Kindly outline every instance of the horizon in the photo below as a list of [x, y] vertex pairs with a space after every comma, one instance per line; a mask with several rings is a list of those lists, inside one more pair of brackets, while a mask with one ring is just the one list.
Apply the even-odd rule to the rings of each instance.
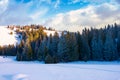
[[49, 27], [55, 28], [57, 30], [64, 30], [73, 31], [71, 32], [77, 31], [86, 27], [92, 27], [99, 28], [103, 27], [108, 24], [120, 23], [120, 1], [118, 0], [79, 0], [65, 0], [67, 1], [61, 0], [0, 0], [0, 11], [1, 9], [0, 16], [0, 25], [22, 25], [39, 24], [45, 26], [48, 28]]

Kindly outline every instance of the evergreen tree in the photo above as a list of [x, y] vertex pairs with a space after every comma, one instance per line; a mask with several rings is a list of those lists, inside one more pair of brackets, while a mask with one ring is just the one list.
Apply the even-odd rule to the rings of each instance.
[[71, 32], [70, 37], [68, 41], [69, 48], [70, 52], [69, 50], [70, 59], [68, 60], [72, 61], [76, 61], [79, 60], [79, 55], [77, 42], [76, 37], [74, 33], [72, 33]]
[[94, 33], [91, 43], [91, 48], [92, 56], [92, 60], [102, 60], [103, 55], [102, 54], [102, 42], [100, 36], [97, 40], [97, 37]]
[[42, 41], [38, 50], [38, 56], [37, 56], [39, 61], [43, 60], [44, 61], [46, 56], [48, 53], [47, 40], [48, 42], [47, 37], [44, 37], [43, 41]]
[[117, 48], [119, 56], [120, 58], [120, 32], [119, 30], [117, 37]]
[[103, 56], [105, 60], [109, 60], [109, 61], [117, 59], [118, 57], [117, 49], [115, 44], [111, 35], [111, 32], [109, 30], [106, 35], [106, 40], [105, 40], [103, 52], [104, 56]]
[[53, 44], [52, 35], [51, 33], [49, 37], [48, 36], [47, 47], [48, 51], [50, 55], [53, 55], [52, 42]]
[[60, 62], [59, 61], [57, 53], [59, 40], [59, 36], [57, 32], [55, 32], [52, 38], [51, 51], [52, 54], [51, 54], [54, 60], [54, 63]]
[[45, 58], [45, 63], [47, 64], [54, 63], [54, 60], [52, 56], [48, 54], [47, 55]]
[[24, 45], [24, 41], [22, 39], [21, 43], [17, 46], [17, 51], [16, 60], [20, 61], [24, 60], [22, 58], [22, 54]]
[[90, 60], [90, 55], [91, 57], [90, 52], [90, 48], [87, 41], [85, 37], [81, 36], [81, 38], [79, 39], [81, 39], [80, 52], [80, 59], [86, 61]]
[[27, 40], [22, 53], [23, 55], [23, 60], [27, 60], [28, 61], [33, 60], [33, 53], [32, 48], [29, 42], [29, 40]]
[[69, 61], [69, 50], [67, 42], [67, 41], [66, 37], [67, 39], [66, 33], [65, 35], [63, 31], [59, 41], [58, 48], [58, 55], [60, 59], [60, 61], [66, 62]]
[[52, 47], [52, 54], [55, 55], [57, 54], [58, 45], [59, 41], [59, 36], [57, 32], [55, 32], [53, 37], [52, 38], [52, 45], [51, 43]]
[[76, 40], [75, 34], [67, 32], [67, 33], [62, 35], [59, 41], [58, 48], [58, 55], [60, 56], [61, 60], [61, 61], [65, 62], [78, 60], [79, 58], [78, 46]]

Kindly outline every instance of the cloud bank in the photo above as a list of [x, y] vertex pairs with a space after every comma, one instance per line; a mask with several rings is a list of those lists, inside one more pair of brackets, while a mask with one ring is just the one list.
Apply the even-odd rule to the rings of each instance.
[[59, 29], [57, 30], [62, 30], [66, 29], [72, 31], [80, 31], [78, 30], [82, 29], [82, 27], [95, 27], [100, 28], [98, 27], [103, 27], [108, 24], [110, 23], [111, 24], [117, 22], [115, 23], [119, 23], [120, 17], [120, 8], [119, 8], [120, 6], [114, 5], [116, 4], [108, 3], [104, 3], [100, 5], [90, 5], [81, 9], [73, 10], [66, 13], [62, 13], [58, 14], [54, 17], [50, 19], [47, 20], [45, 24], [47, 26], [53, 27]]

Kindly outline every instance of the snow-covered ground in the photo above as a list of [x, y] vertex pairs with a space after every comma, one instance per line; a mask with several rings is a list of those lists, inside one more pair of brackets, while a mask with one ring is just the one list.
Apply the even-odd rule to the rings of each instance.
[[33, 61], [31, 62], [19, 62], [15, 61], [15, 57], [7, 57], [3, 58], [1, 55], [0, 60], [0, 80], [120, 80], [120, 62], [114, 61], [116, 62], [95, 62], [91, 61], [86, 63], [87, 62], [74, 62], [68, 63], [50, 64], [45, 64], [42, 62]]
[[[18, 36], [14, 31], [7, 28], [5, 27], [7, 26], [0, 26], [0, 46], [5, 46], [11, 44], [15, 44], [13, 45], [19, 44], [21, 39], [18, 38]], [[14, 34], [9, 34], [12, 32]]]
[[[47, 33], [47, 36], [50, 36], [50, 34], [53, 36], [55, 32], [56, 31], [44, 30], [45, 33]], [[62, 32], [58, 31], [57, 31], [57, 32], [60, 37]]]

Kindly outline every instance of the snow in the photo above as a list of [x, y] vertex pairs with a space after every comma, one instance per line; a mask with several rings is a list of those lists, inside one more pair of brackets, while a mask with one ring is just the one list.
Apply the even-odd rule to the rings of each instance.
[[0, 80], [120, 80], [120, 62], [116, 61], [110, 62], [99, 62], [95, 61], [81, 62], [82, 61], [66, 63], [52, 64], [45, 64], [42, 62], [35, 61], [27, 62], [19, 62], [15, 61], [15, 57], [8, 57], [2, 58], [4, 57], [0, 56]]
[[[14, 61], [13, 58], [14, 57], [9, 56], [9, 58], [8, 58], [5, 56], [0, 56], [0, 63], [10, 62]], [[12, 59], [11, 60], [11, 58], [12, 58]]]
[[50, 36], [51, 33], [52, 35], [53, 36], [55, 32], [57, 32], [60, 37], [62, 32], [58, 31], [53, 31], [49, 30], [44, 30], [45, 33], [47, 33], [47, 36]]
[[[14, 31], [7, 28], [5, 27], [7, 26], [0, 26], [0, 46], [5, 46], [11, 44], [11, 45], [14, 44], [14, 45], [19, 44], [21, 39], [18, 38], [18, 36]], [[11, 32], [14, 33], [10, 35], [9, 33]]]

